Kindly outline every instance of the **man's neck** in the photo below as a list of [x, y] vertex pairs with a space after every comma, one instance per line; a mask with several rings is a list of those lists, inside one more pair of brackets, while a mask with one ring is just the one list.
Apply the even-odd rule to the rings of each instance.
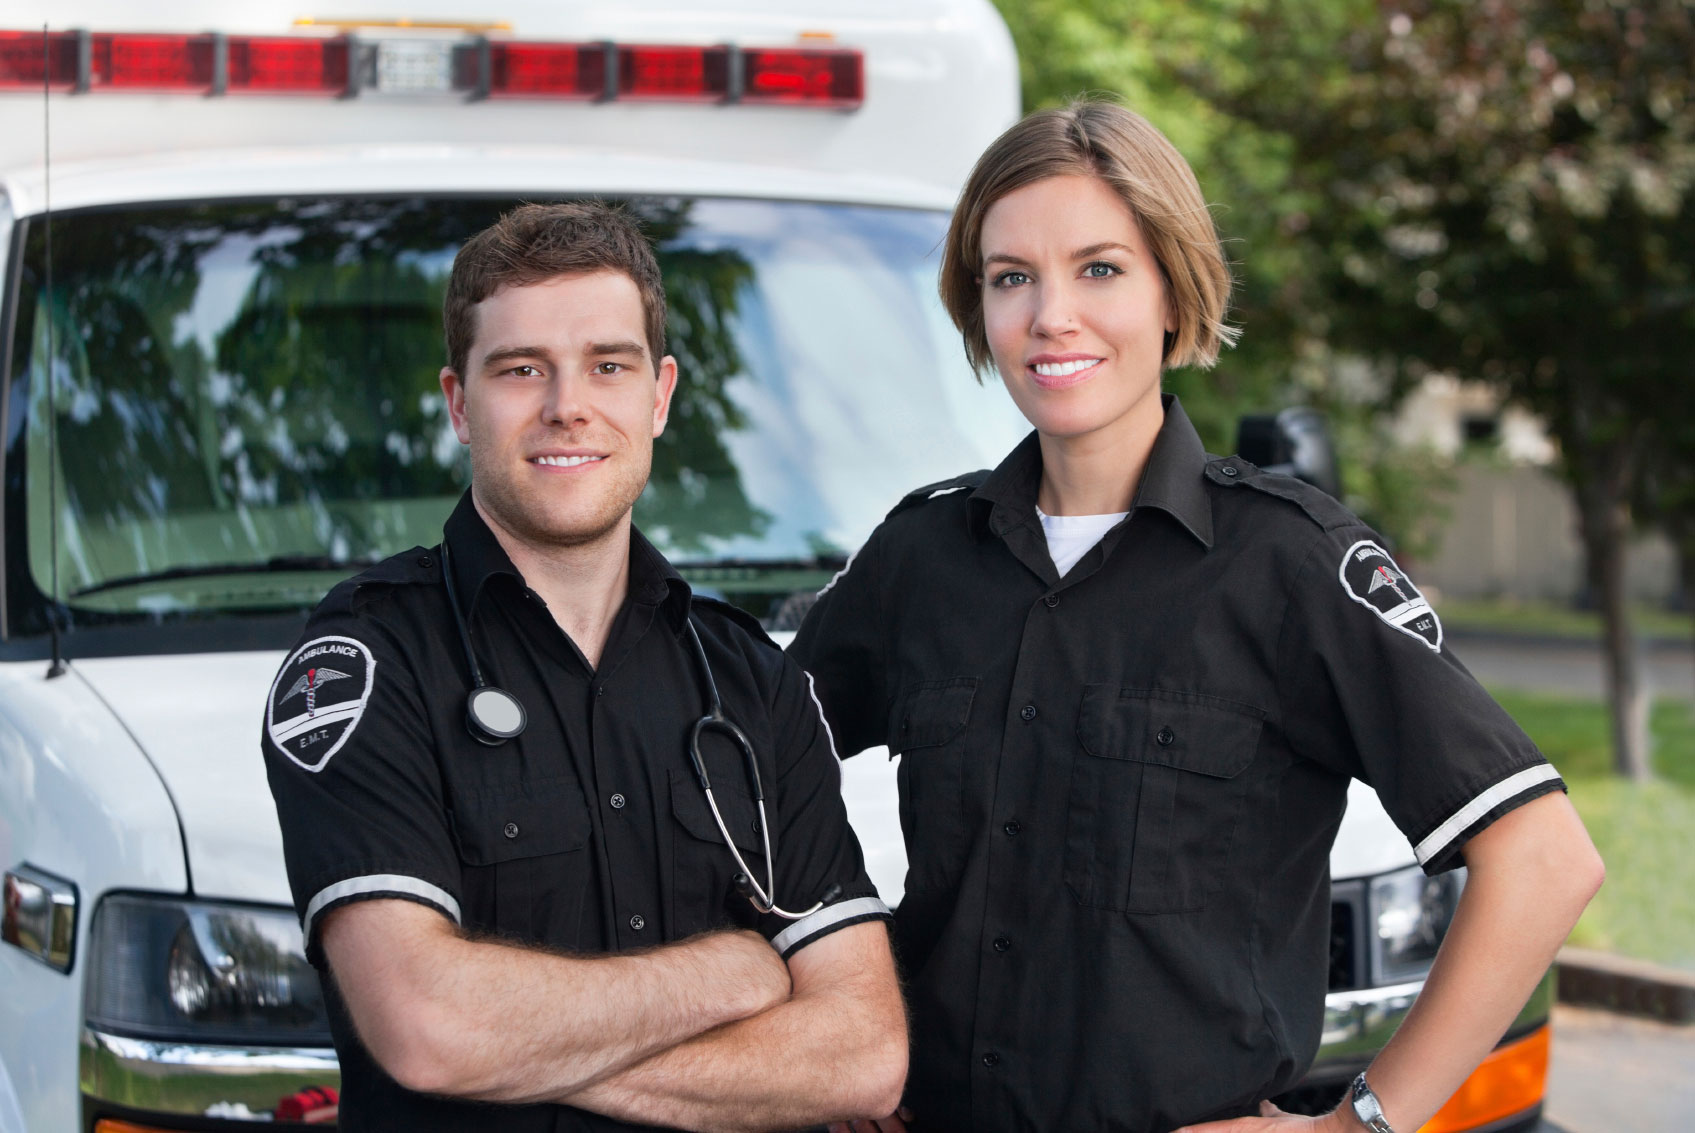
[[600, 539], [573, 546], [539, 547], [514, 535], [486, 510], [472, 492], [475, 508], [532, 591], [539, 595], [561, 630], [572, 640], [592, 668], [598, 668], [612, 626], [628, 594], [631, 526], [628, 513]]

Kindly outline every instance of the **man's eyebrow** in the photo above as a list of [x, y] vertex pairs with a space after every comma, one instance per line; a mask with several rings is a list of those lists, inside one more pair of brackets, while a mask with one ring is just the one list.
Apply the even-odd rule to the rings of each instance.
[[522, 359], [533, 359], [544, 360], [552, 358], [550, 351], [545, 347], [533, 345], [518, 345], [495, 349], [483, 357], [479, 366], [484, 369]]
[[644, 344], [631, 340], [592, 343], [585, 347], [584, 354], [590, 357], [627, 356], [631, 355], [645, 359], [646, 351]]

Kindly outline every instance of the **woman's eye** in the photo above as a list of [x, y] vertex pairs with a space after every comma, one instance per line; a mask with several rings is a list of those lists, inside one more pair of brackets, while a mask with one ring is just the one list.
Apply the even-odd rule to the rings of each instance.
[[992, 285], [996, 287], [1010, 287], [1021, 286], [1029, 282], [1029, 278], [1027, 274], [1020, 271], [1005, 271], [994, 277]]
[[1108, 278], [1122, 273], [1116, 265], [1102, 261], [1098, 261], [1088, 264], [1085, 268], [1085, 276], [1092, 278]]

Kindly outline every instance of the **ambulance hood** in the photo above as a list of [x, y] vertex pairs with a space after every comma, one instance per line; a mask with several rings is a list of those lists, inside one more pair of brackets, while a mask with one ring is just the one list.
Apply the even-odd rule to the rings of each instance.
[[257, 652], [76, 659], [73, 666], [114, 713], [155, 767], [174, 801], [181, 822], [193, 890], [198, 897], [292, 904], [284, 870], [280, 831], [259, 746], [264, 701], [283, 654]]

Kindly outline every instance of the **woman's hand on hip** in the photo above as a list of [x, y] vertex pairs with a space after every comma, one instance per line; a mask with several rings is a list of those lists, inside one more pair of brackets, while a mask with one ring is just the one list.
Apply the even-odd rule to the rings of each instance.
[[1288, 1114], [1268, 1100], [1260, 1102], [1260, 1115], [1186, 1126], [1172, 1133], [1358, 1133], [1361, 1127], [1357, 1120], [1342, 1110], [1316, 1117]]

